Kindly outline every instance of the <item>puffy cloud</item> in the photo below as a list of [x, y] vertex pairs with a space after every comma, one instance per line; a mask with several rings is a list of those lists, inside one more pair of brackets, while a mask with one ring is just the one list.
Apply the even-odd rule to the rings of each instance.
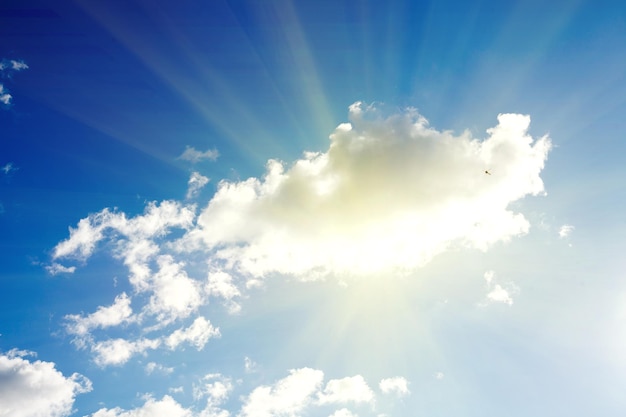
[[558, 233], [560, 238], [565, 238], [569, 236], [573, 231], [575, 228], [575, 227], [571, 225], [566, 224], [561, 226]]
[[175, 331], [165, 339], [165, 343], [170, 349], [174, 349], [184, 342], [188, 342], [198, 350], [202, 350], [210, 338], [216, 337], [220, 337], [220, 333], [219, 328], [213, 327], [211, 323], [203, 317], [197, 317], [189, 328], [179, 329]]
[[127, 249], [136, 249], [134, 243], [165, 236], [173, 228], [190, 228], [195, 216], [193, 206], [188, 207], [174, 201], [164, 201], [159, 204], [152, 202], [148, 204], [143, 214], [130, 219], [123, 213], [106, 209], [80, 220], [76, 228], [70, 228], [70, 237], [56, 245], [53, 251], [53, 259], [66, 258], [77, 258], [85, 261], [93, 252], [97, 243], [105, 237], [104, 232], [108, 230], [129, 240], [122, 240], [118, 242], [121, 253], [125, 254]]
[[381, 380], [379, 384], [380, 389], [383, 394], [390, 394], [395, 393], [399, 397], [408, 395], [410, 392], [408, 388], [408, 381], [403, 377], [394, 377], [390, 378], [386, 378]]
[[71, 415], [76, 395], [91, 391], [92, 387], [91, 382], [82, 375], [75, 373], [67, 377], [57, 370], [54, 363], [37, 360], [32, 362], [25, 358], [27, 352], [13, 350], [0, 355], [0, 416], [23, 417], [62, 417]]
[[322, 392], [318, 395], [318, 400], [320, 404], [336, 403], [345, 403], [349, 402], [360, 403], [371, 403], [374, 399], [374, 394], [362, 376], [358, 375], [353, 377], [348, 377], [340, 379], [330, 380]]
[[228, 268], [256, 278], [275, 272], [310, 279], [330, 273], [360, 274], [392, 269], [401, 271], [418, 267], [454, 244], [485, 250], [493, 244], [527, 232], [530, 225], [522, 214], [510, 211], [509, 204], [525, 196], [541, 194], [544, 189], [540, 174], [551, 146], [547, 136], [534, 141], [527, 133], [530, 117], [516, 114], [500, 114], [497, 126], [487, 130], [488, 136], [485, 140], [474, 139], [467, 131], [459, 135], [430, 128], [427, 121], [413, 109], [387, 116], [371, 106], [356, 103], [350, 107], [349, 122], [339, 125], [330, 136], [330, 147], [327, 152], [309, 153], [289, 167], [276, 160], [269, 160], [265, 177], [233, 182], [221, 181], [216, 193], [197, 221], [198, 226], [180, 241], [179, 248], [209, 250], [213, 260], [222, 262]]
[[146, 310], [157, 317], [162, 326], [174, 320], [187, 317], [203, 303], [203, 297], [200, 283], [188, 277], [187, 273], [185, 272], [183, 263], [176, 263], [170, 255], [162, 255], [157, 260], [160, 269], [151, 277], [150, 290], [153, 292]]
[[290, 375], [278, 381], [272, 386], [262, 386], [258, 387], [245, 399], [240, 415], [246, 417], [262, 417], [295, 416], [299, 414], [306, 406], [312, 402], [312, 397], [318, 390], [322, 383], [323, 377], [323, 372], [309, 368], [300, 368], [302, 369], [291, 370]]
[[160, 400], [156, 400], [150, 396], [141, 407], [131, 410], [125, 411], [118, 407], [111, 409], [101, 409], [91, 415], [91, 417], [147, 417], [156, 416], [179, 417], [192, 417], [193, 415], [192, 411], [183, 407], [171, 397], [166, 395]]
[[444, 373], [439, 371], [435, 373], [435, 379], [440, 380], [444, 379], [445, 375]]
[[231, 380], [222, 376], [221, 374], [209, 374], [202, 378], [201, 384], [197, 385], [194, 385], [194, 399], [198, 400], [207, 397], [207, 402], [208, 406], [214, 408], [222, 403], [226, 400], [233, 389], [233, 385]]
[[193, 172], [190, 177], [188, 181], [188, 190], [186, 196], [187, 199], [190, 199], [196, 196], [203, 187], [209, 182], [209, 178], [201, 175], [197, 172]]
[[93, 329], [100, 328], [105, 328], [118, 325], [132, 320], [132, 308], [130, 307], [131, 301], [130, 297], [125, 294], [127, 293], [123, 293], [116, 297], [113, 305], [107, 307], [99, 306], [97, 311], [86, 316], [78, 315], [68, 315], [64, 317], [68, 322], [66, 326], [68, 333], [81, 337], [87, 336]]
[[328, 417], [357, 417], [357, 414], [355, 414], [349, 410], [345, 408], [343, 408], [341, 409], [336, 411]]
[[149, 349], [156, 349], [160, 344], [160, 340], [141, 339], [136, 341], [131, 341], [119, 338], [117, 339], [112, 339], [94, 343], [91, 347], [92, 352], [96, 355], [94, 360], [97, 365], [102, 367], [111, 366], [119, 366], [125, 364], [133, 355], [143, 353]]
[[215, 149], [204, 151], [204, 152], [196, 150], [194, 147], [186, 146], [185, 151], [177, 158], [188, 161], [192, 163], [197, 163], [203, 160], [207, 160], [214, 161], [218, 158], [219, 152]]

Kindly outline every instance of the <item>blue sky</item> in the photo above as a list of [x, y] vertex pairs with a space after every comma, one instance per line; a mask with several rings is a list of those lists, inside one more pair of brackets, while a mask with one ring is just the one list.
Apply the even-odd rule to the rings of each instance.
[[624, 416], [626, 375], [625, 218], [626, 5], [616, 1], [344, 1], [64, 1], [7, 0], [0, 9], [0, 416], [56, 416], [131, 417], [158, 415], [194, 417], [324, 416]]

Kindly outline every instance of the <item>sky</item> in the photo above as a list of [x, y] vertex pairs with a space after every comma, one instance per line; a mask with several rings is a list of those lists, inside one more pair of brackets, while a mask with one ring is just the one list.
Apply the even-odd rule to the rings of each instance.
[[0, 3], [0, 417], [80, 416], [99, 417], [331, 417], [624, 415], [626, 376], [626, 219], [626, 139], [626, 4], [612, 0], [442, 1], [158, 0], [5, 0]]

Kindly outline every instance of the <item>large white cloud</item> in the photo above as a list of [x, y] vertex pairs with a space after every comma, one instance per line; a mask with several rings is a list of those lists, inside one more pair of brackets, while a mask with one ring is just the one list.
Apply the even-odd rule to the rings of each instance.
[[499, 114], [497, 126], [488, 130], [488, 137], [483, 140], [474, 139], [467, 131], [459, 135], [430, 128], [427, 121], [413, 109], [385, 117], [374, 107], [356, 103], [350, 107], [349, 123], [340, 124], [330, 137], [330, 149], [324, 153], [309, 153], [289, 167], [277, 160], [269, 160], [265, 177], [233, 182], [222, 181], [215, 195], [199, 216], [196, 227], [178, 243], [181, 250], [209, 250], [214, 261], [222, 261], [226, 268], [255, 278], [276, 272], [310, 279], [330, 273], [359, 274], [391, 269], [406, 270], [418, 267], [454, 244], [486, 250], [492, 244], [528, 232], [529, 224], [522, 214], [511, 211], [509, 204], [525, 196], [543, 193], [544, 189], [540, 175], [550, 147], [547, 136], [535, 141], [527, 132], [531, 120], [527, 115]]
[[361, 375], [357, 375], [357, 376], [331, 380], [327, 384], [323, 391], [318, 396], [318, 400], [320, 404], [335, 403], [346, 403], [350, 402], [357, 403], [371, 403], [374, 399], [374, 394], [364, 379]]
[[91, 391], [91, 382], [82, 375], [75, 373], [67, 377], [57, 370], [54, 363], [37, 360], [32, 362], [25, 358], [29, 352], [13, 350], [0, 355], [0, 416], [7, 417], [59, 417], [71, 415], [76, 395]]

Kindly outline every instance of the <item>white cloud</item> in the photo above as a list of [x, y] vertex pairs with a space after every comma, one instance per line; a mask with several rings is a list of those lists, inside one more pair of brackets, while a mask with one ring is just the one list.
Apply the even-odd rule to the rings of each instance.
[[101, 409], [90, 416], [92, 417], [149, 417], [156, 416], [179, 417], [192, 417], [193, 415], [192, 411], [183, 407], [171, 397], [169, 395], [165, 395], [161, 400], [156, 400], [153, 398], [149, 397], [141, 407], [127, 411], [125, 411], [118, 407], [111, 409]]
[[236, 313], [240, 311], [241, 307], [234, 299], [241, 296], [241, 292], [233, 282], [233, 278], [232, 275], [224, 271], [215, 269], [209, 272], [206, 284], [205, 285], [205, 291], [207, 295], [222, 298], [231, 313]]
[[78, 315], [68, 315], [64, 317], [68, 322], [66, 325], [66, 329], [69, 333], [80, 337], [88, 335], [93, 329], [100, 328], [105, 328], [119, 325], [126, 322], [132, 321], [132, 316], [131, 299], [125, 292], [116, 297], [114, 303], [110, 306], [106, 307], [100, 306], [97, 311], [86, 316]]
[[171, 255], [162, 255], [157, 260], [160, 269], [155, 273], [151, 279], [150, 289], [152, 292], [147, 309], [148, 312], [157, 316], [157, 319], [163, 326], [174, 320], [187, 317], [199, 307], [204, 302], [200, 283], [188, 277], [187, 273], [185, 272], [183, 263], [175, 263]]
[[91, 382], [82, 375], [75, 373], [67, 377], [57, 370], [54, 363], [37, 360], [32, 362], [24, 358], [25, 352], [14, 350], [0, 355], [0, 416], [23, 417], [62, 417], [71, 415], [76, 395], [87, 392], [92, 390]]
[[318, 396], [318, 400], [320, 404], [339, 403], [345, 403], [349, 402], [360, 403], [371, 403], [374, 399], [374, 394], [364, 379], [361, 375], [357, 375], [357, 376], [331, 380], [327, 384], [323, 391]]
[[561, 226], [558, 233], [560, 238], [565, 238], [567, 237], [574, 231], [575, 227], [571, 225], [566, 224]]
[[440, 380], [444, 379], [445, 375], [443, 372], [436, 372], [435, 375], [435, 379]]
[[170, 367], [166, 367], [162, 365], [155, 362], [149, 362], [145, 367], [146, 374], [150, 375], [156, 372], [158, 372], [167, 375], [171, 374], [174, 370], [174, 368]]
[[193, 172], [190, 177], [188, 181], [188, 190], [186, 196], [187, 200], [197, 196], [200, 190], [209, 182], [209, 178], [201, 175], [197, 172]]
[[408, 381], [403, 377], [393, 377], [391, 378], [386, 378], [381, 380], [379, 384], [380, 389], [383, 394], [390, 394], [395, 393], [398, 397], [407, 396], [410, 392], [408, 388]]
[[67, 267], [58, 263], [54, 262], [52, 264], [45, 266], [46, 271], [51, 275], [56, 275], [65, 273], [66, 274], [71, 274], [75, 272], [76, 268], [75, 266]]
[[513, 304], [513, 300], [512, 296], [520, 291], [513, 283], [509, 283], [508, 288], [505, 288], [501, 285], [494, 282], [495, 275], [494, 271], [488, 271], [484, 273], [484, 278], [487, 283], [487, 287], [488, 291], [486, 298], [487, 302], [492, 303], [501, 303], [511, 305]]
[[244, 369], [246, 373], [252, 373], [256, 371], [257, 367], [257, 365], [253, 360], [246, 356], [244, 359]]
[[341, 409], [336, 411], [328, 417], [358, 417], [357, 414], [355, 414], [349, 410], [345, 408], [343, 408]]
[[16, 71], [20, 71], [29, 68], [27, 64], [20, 60], [10, 60], [11, 68]]
[[241, 410], [241, 416], [246, 417], [265, 417], [296, 416], [312, 401], [312, 397], [318, 390], [322, 383], [323, 377], [323, 371], [306, 368], [290, 370], [290, 375], [278, 381], [272, 386], [261, 386], [256, 388], [249, 396], [244, 399], [244, 404]]
[[188, 161], [192, 163], [197, 163], [203, 160], [207, 160], [214, 161], [218, 158], [219, 152], [215, 149], [204, 151], [204, 152], [196, 150], [194, 147], [186, 146], [185, 151], [177, 158]]
[[[331, 273], [366, 274], [392, 269], [399, 271], [410, 270], [425, 263], [451, 246], [464, 246], [486, 250], [493, 244], [528, 232], [529, 224], [522, 214], [511, 211], [507, 206], [527, 195], [536, 195], [545, 192], [540, 175], [550, 147], [547, 136], [535, 141], [527, 133], [530, 117], [516, 114], [500, 114], [497, 127], [489, 129], [486, 140], [473, 139], [468, 132], [458, 135], [429, 128], [427, 121], [413, 109], [385, 117], [375, 108], [356, 103], [350, 107], [350, 123], [341, 124], [330, 137], [330, 147], [327, 153], [307, 153], [289, 168], [279, 161], [269, 160], [265, 177], [235, 182], [220, 181], [216, 194], [197, 220], [198, 227], [179, 241], [179, 249], [207, 250], [215, 262], [222, 261], [228, 269], [257, 278], [276, 272], [311, 279]], [[484, 175], [487, 167], [493, 175]]]
[[0, 102], [4, 104], [5, 105], [9, 105], [11, 101], [12, 97], [12, 95], [8, 93], [3, 84], [0, 84]]
[[159, 340], [142, 339], [135, 341], [131, 341], [119, 338], [96, 342], [90, 347], [95, 356], [94, 360], [97, 365], [102, 367], [111, 366], [119, 366], [125, 364], [133, 355], [143, 353], [149, 349], [156, 349], [160, 344]]
[[194, 346], [198, 350], [202, 350], [210, 338], [220, 337], [220, 333], [219, 328], [213, 327], [211, 323], [203, 317], [197, 317], [189, 328], [179, 329], [175, 331], [165, 339], [165, 343], [170, 349], [174, 349], [182, 343], [187, 342]]
[[109, 230], [113, 233], [119, 234], [129, 240], [121, 240], [117, 242], [120, 247], [118, 252], [125, 254], [127, 249], [134, 249], [134, 243], [165, 236], [173, 228], [187, 228], [191, 227], [194, 217], [195, 206], [186, 207], [175, 201], [164, 201], [159, 204], [149, 202], [143, 214], [130, 219], [123, 213], [106, 209], [80, 220], [76, 228], [70, 228], [70, 237], [56, 245], [53, 251], [53, 259], [66, 258], [77, 258], [85, 261], [93, 252], [97, 243], [105, 237], [104, 232]]
[[233, 385], [231, 380], [222, 376], [221, 374], [209, 374], [204, 377], [199, 385], [194, 385], [194, 390], [193, 395], [195, 400], [197, 401], [207, 396], [207, 406], [214, 409], [219, 405], [226, 401], [233, 389]]

